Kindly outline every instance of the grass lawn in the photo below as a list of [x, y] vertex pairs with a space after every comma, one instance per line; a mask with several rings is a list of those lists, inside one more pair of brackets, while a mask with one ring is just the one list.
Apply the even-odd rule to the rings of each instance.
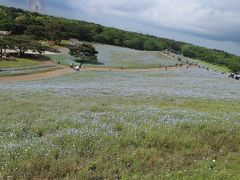
[[0, 61], [0, 68], [18, 68], [25, 67], [34, 66], [42, 64], [42, 62], [40, 61], [30, 59], [22, 58], [17, 58], [17, 60], [15, 61]]
[[192, 59], [192, 61], [196, 62], [202, 65], [205, 65], [210, 68], [216, 70], [220, 72], [231, 72], [231, 71], [228, 67], [219, 65], [216, 65], [209, 63], [208, 62], [196, 59]]

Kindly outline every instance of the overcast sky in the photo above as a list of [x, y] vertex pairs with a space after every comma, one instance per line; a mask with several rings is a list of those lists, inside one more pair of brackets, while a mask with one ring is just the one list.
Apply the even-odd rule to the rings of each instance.
[[[41, 0], [44, 4], [43, 13], [48, 14], [83, 20], [99, 23], [103, 25], [115, 27], [128, 30], [151, 34], [159, 36], [187, 42], [207, 47], [220, 49], [235, 53], [240, 55], [240, 0]], [[0, 0], [0, 4], [27, 9], [28, 0]]]

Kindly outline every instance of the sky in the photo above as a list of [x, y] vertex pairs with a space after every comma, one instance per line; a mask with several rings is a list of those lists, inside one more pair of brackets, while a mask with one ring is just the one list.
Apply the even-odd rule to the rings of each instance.
[[[130, 31], [145, 33], [190, 43], [211, 48], [220, 49], [240, 55], [240, 0], [34, 0], [37, 1], [42, 1], [43, 5], [42, 13], [93, 22]], [[28, 0], [0, 0], [0, 4], [10, 6], [28, 9]]]

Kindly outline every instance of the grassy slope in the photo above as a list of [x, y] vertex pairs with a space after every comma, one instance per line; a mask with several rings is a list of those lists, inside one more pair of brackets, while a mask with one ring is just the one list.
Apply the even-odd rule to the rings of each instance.
[[[162, 66], [169, 66], [174, 65], [179, 62], [177, 61], [169, 58], [163, 55], [159, 52], [147, 51], [142, 51], [134, 50], [127, 48], [123, 48], [115, 46], [98, 44], [94, 44], [95, 48], [99, 52], [98, 57], [98, 62], [103, 64], [100, 65], [92, 64], [86, 64], [86, 66], [98, 66], [114, 68], [118, 68], [122, 67], [127, 68], [150, 68]], [[61, 54], [59, 55], [46, 55], [49, 57], [58, 61], [62, 64], [64, 64], [68, 65], [72, 63], [77, 63], [73, 60], [76, 59], [68, 54]], [[64, 40], [63, 43], [65, 42]]]
[[98, 57], [98, 61], [104, 65], [102, 66], [111, 67], [115, 67], [120, 68], [118, 67], [131, 68], [149, 68], [163, 66], [167, 66], [174, 65], [178, 62], [162, 55], [160, 52], [142, 51], [134, 50], [126, 48], [117, 47], [108, 45], [104, 45], [96, 44], [94, 46], [99, 53]]
[[[95, 48], [99, 51], [98, 57], [98, 61], [103, 64], [100, 66], [116, 68], [122, 67], [127, 68], [150, 68], [162, 66], [170, 66], [174, 65], [179, 62], [175, 60], [169, 58], [156, 51], [142, 51], [134, 50], [127, 48], [123, 48], [115, 46], [99, 44], [94, 44]], [[76, 59], [68, 54], [61, 54], [59, 55], [46, 55], [49, 57], [66, 65], [68, 65], [72, 63], [77, 63], [73, 60]], [[196, 62], [202, 65], [218, 71], [221, 72], [230, 72], [231, 70], [227, 67], [209, 63], [208, 62], [196, 59], [191, 59], [191, 61]], [[62, 44], [67, 44], [71, 42], [71, 41], [64, 40], [63, 39]], [[97, 65], [93, 65], [87, 64], [87, 66], [95, 66]], [[60, 48], [57, 46], [55, 46], [55, 48]]]
[[17, 60], [15, 61], [0, 61], [0, 69], [4, 70], [0, 72], [0, 76], [12, 76], [29, 74], [34, 73], [42, 72], [46, 72], [59, 69], [57, 66], [49, 64], [44, 64], [42, 61], [50, 60], [45, 57], [46, 56], [42, 56], [37, 59], [25, 58], [17, 58]]
[[[94, 44], [95, 48], [99, 51], [98, 57], [98, 61], [103, 64], [100, 66], [116, 68], [122, 67], [127, 68], [149, 68], [163, 66], [170, 66], [180, 62], [169, 58], [156, 51], [142, 51], [134, 50], [127, 48], [123, 48], [115, 46], [99, 44]], [[68, 65], [72, 63], [76, 63], [73, 57], [68, 54], [61, 54], [59, 55], [46, 55], [49, 57], [66, 65]], [[203, 61], [195, 59], [191, 59], [191, 61], [196, 62], [200, 64], [208, 67], [212, 69], [216, 70], [220, 72], [230, 72], [230, 70], [227, 66], [214, 65], [210, 63]], [[62, 43], [66, 44], [70, 43], [70, 41], [63, 40]], [[87, 66], [97, 66], [95, 65], [91, 65], [87, 64]], [[57, 45], [56, 48], [58, 48]]]
[[214, 64], [208, 63], [208, 62], [196, 59], [192, 59], [193, 62], [196, 62], [200, 64], [208, 67], [212, 69], [216, 70], [220, 72], [231, 72], [231, 70], [226, 66], [222, 66]]
[[0, 61], [0, 68], [16, 68], [25, 67], [34, 66], [42, 64], [40, 61], [33, 60], [24, 58], [17, 58], [17, 60], [15, 61]]

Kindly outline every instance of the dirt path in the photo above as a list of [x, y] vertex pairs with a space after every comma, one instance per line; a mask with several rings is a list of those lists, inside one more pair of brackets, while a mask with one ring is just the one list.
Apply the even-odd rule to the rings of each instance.
[[22, 75], [6, 76], [0, 77], [0, 82], [12, 82], [25, 81], [29, 81], [45, 79], [57, 77], [67, 74], [72, 73], [75, 71], [66, 66], [57, 64], [51, 61], [45, 61], [42, 63], [48, 65], [52, 65], [56, 66], [56, 69], [54, 69], [47, 71], [32, 73]]
[[67, 74], [75, 72], [71, 69], [69, 68], [65, 68], [63, 69], [59, 69], [46, 72], [41, 72], [29, 74], [24, 75], [12, 76], [0, 77], [0, 82], [12, 82], [25, 81], [29, 81], [45, 79], [57, 77]]

